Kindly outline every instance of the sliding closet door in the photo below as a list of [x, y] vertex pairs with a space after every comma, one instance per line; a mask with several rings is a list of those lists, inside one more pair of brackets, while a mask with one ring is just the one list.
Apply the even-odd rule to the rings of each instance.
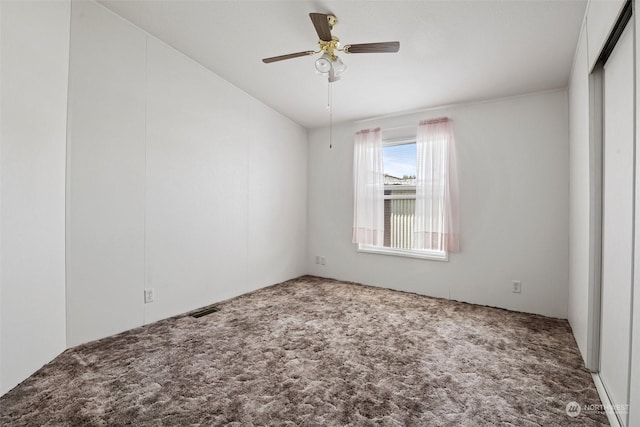
[[[633, 252], [633, 205], [634, 135], [633, 118], [634, 112], [633, 83], [633, 19], [628, 24], [604, 67], [604, 133], [602, 269], [602, 299], [600, 377], [613, 404], [625, 405], [629, 403], [628, 398], [630, 355], [630, 335]], [[626, 413], [620, 413], [621, 422], [626, 425]]]

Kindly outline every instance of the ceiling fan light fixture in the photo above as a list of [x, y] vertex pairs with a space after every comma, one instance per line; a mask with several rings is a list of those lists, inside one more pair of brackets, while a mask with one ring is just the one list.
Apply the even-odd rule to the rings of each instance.
[[331, 57], [326, 53], [325, 52], [322, 56], [315, 61], [315, 67], [318, 72], [322, 74], [325, 74], [329, 72], [332, 68], [332, 64]]
[[309, 16], [318, 36], [318, 46], [319, 50], [313, 51], [306, 51], [265, 58], [261, 61], [268, 64], [274, 62], [296, 58], [303, 56], [312, 55], [322, 52], [322, 54], [315, 62], [316, 74], [328, 78], [329, 84], [340, 79], [340, 75], [346, 70], [347, 66], [336, 56], [336, 52], [341, 52], [345, 54], [370, 53], [383, 53], [385, 52], [394, 53], [399, 51], [400, 43], [397, 41], [370, 43], [352, 44], [348, 44], [340, 49], [340, 39], [336, 36], [331, 34], [331, 32], [338, 21], [334, 15], [318, 13], [310, 13]]
[[336, 77], [339, 76], [346, 70], [347, 66], [342, 61], [339, 57], [336, 57], [332, 65], [332, 70]]
[[341, 77], [336, 73], [333, 67], [332, 68], [328, 74], [328, 79], [329, 83], [332, 83], [336, 81], [340, 80]]

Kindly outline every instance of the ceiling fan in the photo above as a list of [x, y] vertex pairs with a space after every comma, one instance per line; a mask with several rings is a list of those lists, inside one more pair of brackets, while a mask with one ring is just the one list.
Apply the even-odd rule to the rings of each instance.
[[358, 53], [394, 53], [399, 51], [399, 42], [397, 41], [346, 45], [340, 49], [340, 41], [338, 37], [332, 35], [331, 31], [337, 23], [337, 18], [333, 15], [317, 13], [310, 13], [309, 15], [319, 38], [318, 42], [319, 50], [315, 51], [305, 51], [272, 57], [262, 59], [263, 63], [270, 63], [304, 56], [313, 55], [322, 52], [322, 55], [315, 62], [316, 70], [322, 75], [328, 77], [330, 83], [339, 80], [341, 74], [346, 69], [346, 65], [340, 60], [336, 54], [337, 51], [349, 54]]

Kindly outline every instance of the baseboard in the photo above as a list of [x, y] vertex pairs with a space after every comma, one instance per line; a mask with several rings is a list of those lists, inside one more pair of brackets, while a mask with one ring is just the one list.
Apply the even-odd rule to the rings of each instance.
[[612, 402], [611, 402], [604, 386], [598, 373], [592, 373], [592, 375], [595, 385], [603, 406], [605, 408], [607, 417], [611, 427], [622, 427], [615, 412], [614, 413]]

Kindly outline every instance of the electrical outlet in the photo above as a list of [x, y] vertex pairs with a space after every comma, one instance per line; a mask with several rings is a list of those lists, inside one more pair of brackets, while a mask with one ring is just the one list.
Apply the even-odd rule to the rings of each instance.
[[522, 285], [521, 281], [515, 280], [513, 280], [512, 283], [512, 292], [515, 293], [521, 293]]
[[154, 289], [145, 289], [144, 292], [144, 302], [146, 303], [150, 303], [154, 301]]
[[320, 264], [320, 256], [316, 255], [315, 260], [315, 262], [316, 264]]
[[320, 264], [322, 265], [326, 265], [326, 258], [323, 256], [321, 256], [320, 259]]

